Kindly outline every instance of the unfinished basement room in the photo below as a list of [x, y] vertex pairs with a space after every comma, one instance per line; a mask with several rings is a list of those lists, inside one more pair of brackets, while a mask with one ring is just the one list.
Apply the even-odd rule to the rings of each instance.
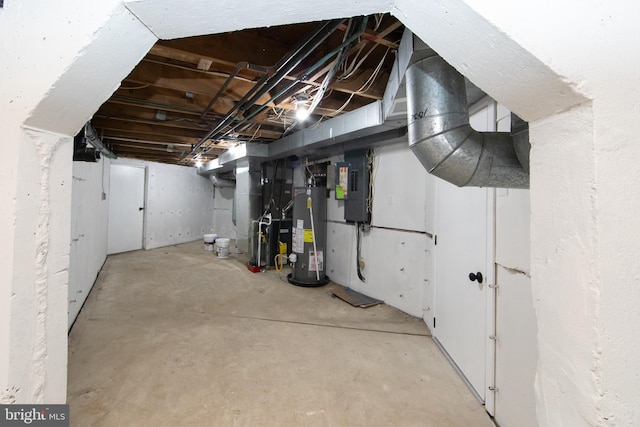
[[62, 426], [618, 426], [640, 424], [640, 331], [633, 326], [640, 321], [640, 250], [634, 231], [640, 229], [638, 120], [640, 76], [637, 21], [640, 5], [624, 0], [613, 5], [589, 3], [378, 0], [367, 2], [256, 0], [251, 5], [207, 0], [103, 0], [86, 3], [3, 0], [0, 5], [4, 155], [0, 157], [0, 234], [0, 423], [39, 423], [46, 414]]

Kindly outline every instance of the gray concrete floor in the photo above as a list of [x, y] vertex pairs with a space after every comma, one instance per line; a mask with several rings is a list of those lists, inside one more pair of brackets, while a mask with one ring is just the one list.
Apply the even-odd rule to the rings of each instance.
[[330, 295], [331, 284], [321, 288], [300, 288], [286, 283], [286, 272], [250, 273], [235, 255], [223, 260], [203, 250], [201, 241], [187, 244], [110, 256], [69, 336], [68, 399], [72, 426], [494, 426], [483, 407], [474, 398], [435, 345], [422, 321], [383, 304], [366, 309], [356, 308]]

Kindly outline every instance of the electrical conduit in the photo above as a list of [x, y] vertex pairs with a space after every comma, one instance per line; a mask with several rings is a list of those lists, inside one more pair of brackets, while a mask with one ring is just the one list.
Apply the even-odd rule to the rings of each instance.
[[317, 280], [320, 281], [318, 257], [316, 242], [313, 211], [311, 193], [310, 189], [308, 189], [307, 192], [308, 197], [307, 202], [307, 208], [309, 209], [313, 243], [316, 275]]

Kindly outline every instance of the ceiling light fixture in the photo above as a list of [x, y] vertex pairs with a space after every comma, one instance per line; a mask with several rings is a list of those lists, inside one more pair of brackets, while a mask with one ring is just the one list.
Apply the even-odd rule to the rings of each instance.
[[296, 113], [296, 119], [301, 122], [305, 121], [309, 117], [310, 113], [308, 106], [309, 97], [307, 93], [302, 92], [294, 96], [295, 107]]

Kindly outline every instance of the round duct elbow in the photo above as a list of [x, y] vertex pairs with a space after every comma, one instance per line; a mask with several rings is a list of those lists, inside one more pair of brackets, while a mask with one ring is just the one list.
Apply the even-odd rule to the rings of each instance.
[[219, 178], [216, 174], [212, 174], [208, 176], [214, 187], [223, 188], [235, 188], [236, 184], [236, 182], [235, 181], [223, 179]]
[[[460, 187], [465, 186], [514, 188], [529, 188], [529, 176], [519, 160], [512, 135], [508, 133], [492, 132], [478, 132], [469, 126], [469, 118], [464, 77], [439, 56], [431, 56], [415, 62], [408, 69], [406, 75], [408, 110], [408, 134], [410, 147], [428, 172]], [[525, 152], [525, 145], [520, 141], [521, 155], [526, 156], [528, 164], [528, 151]]]

